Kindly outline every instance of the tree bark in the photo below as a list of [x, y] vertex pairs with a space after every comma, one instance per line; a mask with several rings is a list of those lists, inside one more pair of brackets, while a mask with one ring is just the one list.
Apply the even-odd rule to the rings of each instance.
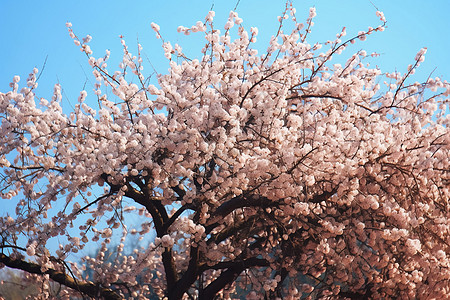
[[99, 286], [89, 281], [80, 281], [76, 280], [72, 277], [62, 272], [57, 271], [53, 269], [49, 269], [45, 271], [41, 271], [41, 266], [35, 263], [29, 262], [19, 259], [12, 259], [4, 254], [0, 253], [0, 262], [11, 268], [18, 269], [33, 274], [44, 275], [48, 274], [51, 280], [55, 281], [72, 289], [80, 292], [93, 298], [102, 298], [106, 300], [117, 300], [124, 299], [111, 289]]

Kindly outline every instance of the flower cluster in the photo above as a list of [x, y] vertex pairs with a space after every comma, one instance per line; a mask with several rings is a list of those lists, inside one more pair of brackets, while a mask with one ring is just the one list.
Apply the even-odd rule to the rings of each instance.
[[[430, 78], [424, 83], [411, 82], [410, 78], [425, 56], [426, 48], [421, 49], [405, 73], [384, 73], [363, 63], [369, 55], [364, 50], [351, 55], [345, 64], [332, 64], [330, 59], [343, 53], [348, 45], [383, 30], [386, 22], [382, 12], [376, 12], [382, 23], [344, 41], [345, 28], [330, 42], [311, 45], [306, 41], [317, 12], [312, 7], [305, 24], [297, 22], [294, 8], [288, 5], [280, 19], [280, 28], [262, 56], [253, 46], [259, 31], [253, 26], [248, 33], [236, 11], [230, 13], [223, 32], [213, 27], [214, 11], [191, 27], [179, 27], [178, 32], [205, 34], [205, 45], [199, 58], [189, 60], [183, 53], [181, 47], [162, 40], [162, 47], [170, 65], [168, 73], [158, 75], [158, 82], [149, 83], [144, 76], [140, 44], [136, 55], [132, 55], [123, 39], [124, 56], [117, 72], [108, 71], [109, 51], [97, 59], [88, 45], [92, 37], [78, 38], [68, 22], [69, 35], [87, 58], [96, 81], [94, 93], [98, 101], [90, 106], [88, 91], [81, 91], [77, 104], [68, 116], [61, 108], [61, 87], [56, 84], [50, 101], [35, 97], [37, 69], [33, 71], [20, 91], [20, 77], [14, 76], [9, 93], [0, 93], [0, 136], [1, 198], [17, 200], [16, 215], [0, 217], [1, 248], [10, 255], [0, 256], [0, 263], [11, 264], [9, 257], [22, 261], [22, 269], [56, 281], [88, 296], [147, 299], [155, 295], [175, 299], [219, 296], [230, 299], [238, 291], [246, 291], [249, 299], [275, 298], [284, 295], [287, 299], [358, 296], [378, 298], [437, 298], [450, 294], [450, 217], [449, 213], [450, 177], [450, 118], [448, 112], [450, 85], [440, 78]], [[84, 257], [82, 266], [66, 263], [72, 255], [91, 243], [99, 243], [101, 247], [95, 257]], [[137, 235], [146, 244], [125, 255], [125, 243], [128, 237]], [[52, 254], [46, 247], [54, 239], [61, 240], [61, 246]], [[53, 276], [49, 269], [71, 276], [70, 280]], [[140, 228], [129, 228], [130, 220], [141, 220]], [[150, 23], [158, 38], [162, 38], [159, 25]], [[43, 270], [32, 269], [28, 258], [40, 264]], [[288, 20], [293, 24], [290, 35], [283, 31]], [[119, 233], [122, 237], [118, 246], [113, 246], [112, 240]]]

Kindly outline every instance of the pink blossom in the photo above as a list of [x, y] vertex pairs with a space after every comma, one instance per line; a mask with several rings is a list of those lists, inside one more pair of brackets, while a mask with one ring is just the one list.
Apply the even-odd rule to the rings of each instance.
[[159, 32], [160, 30], [160, 26], [157, 24], [153, 22], [151, 23], [151, 27], [155, 32]]

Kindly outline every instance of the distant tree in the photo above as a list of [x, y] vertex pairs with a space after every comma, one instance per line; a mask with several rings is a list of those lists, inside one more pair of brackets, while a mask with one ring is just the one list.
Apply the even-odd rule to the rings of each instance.
[[15, 272], [11, 270], [7, 270], [9, 271], [4, 271], [0, 273], [0, 299], [10, 300], [8, 299], [17, 300], [24, 299], [30, 295], [37, 295], [39, 289], [34, 285], [27, 285], [22, 276], [22, 272]]
[[[421, 49], [405, 74], [383, 72], [364, 63], [369, 54], [362, 50], [352, 55], [344, 65], [330, 63], [349, 45], [385, 28], [384, 14], [377, 12], [382, 24], [345, 41], [345, 28], [335, 39], [324, 44], [310, 44], [306, 41], [316, 11], [312, 8], [304, 26], [296, 20], [295, 9], [289, 6], [279, 19], [280, 27], [265, 53], [260, 54], [252, 46], [259, 31], [255, 27], [246, 32], [237, 13], [231, 12], [223, 33], [213, 27], [213, 11], [191, 28], [179, 27], [179, 33], [204, 32], [206, 43], [198, 59], [187, 59], [180, 46], [162, 42], [171, 69], [153, 85], [147, 82], [142, 72], [141, 46], [137, 56], [132, 55], [123, 40], [125, 54], [119, 71], [111, 72], [107, 69], [108, 52], [104, 58], [94, 58], [88, 44], [90, 37], [79, 39], [68, 25], [70, 35], [87, 56], [97, 82], [95, 93], [99, 102], [91, 106], [86, 103], [87, 91], [82, 91], [73, 112], [65, 115], [60, 104], [61, 89], [57, 84], [51, 101], [35, 97], [37, 69], [30, 74], [25, 86], [19, 89], [19, 76], [14, 77], [11, 91], [0, 94], [0, 131], [1, 197], [17, 203], [16, 215], [1, 217], [0, 263], [65, 285], [60, 295], [109, 299], [133, 298], [146, 299], [154, 292], [168, 299], [204, 299], [242, 297], [250, 299], [300, 298], [407, 299], [447, 298], [450, 293], [449, 246], [450, 115], [446, 111], [449, 100], [450, 85], [439, 78], [430, 78], [422, 84], [409, 79], [424, 58], [426, 49]], [[156, 238], [146, 248], [136, 248], [134, 255], [125, 255], [123, 249], [129, 234], [145, 237], [156, 233]], [[83, 266], [70, 262], [68, 256], [97, 241], [101, 249], [95, 257], [85, 257]], [[138, 214], [147, 218], [137, 230], [127, 229], [126, 223]], [[61, 243], [57, 251], [48, 248], [48, 241], [57, 236]], [[117, 234], [123, 236], [118, 246], [111, 247], [111, 237]], [[50, 293], [42, 288], [40, 298], [50, 297]], [[85, 268], [93, 268], [90, 278], [86, 278]], [[237, 26], [236, 39], [232, 39], [233, 27]], [[159, 25], [151, 24], [159, 37]], [[103, 186], [104, 193], [97, 196], [99, 186]], [[114, 253], [114, 259], [108, 258], [106, 253]]]

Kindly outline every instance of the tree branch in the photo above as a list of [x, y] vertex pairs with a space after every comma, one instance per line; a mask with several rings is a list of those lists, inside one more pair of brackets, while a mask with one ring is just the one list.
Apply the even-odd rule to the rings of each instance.
[[211, 232], [211, 230], [217, 226], [217, 221], [223, 218], [233, 211], [239, 208], [250, 207], [256, 207], [265, 208], [277, 205], [274, 201], [269, 200], [268, 198], [262, 197], [255, 195], [247, 195], [249, 196], [243, 195], [237, 196], [225, 202], [216, 209], [211, 215], [210, 221], [209, 221], [205, 231], [207, 234]]
[[0, 253], [0, 262], [11, 268], [18, 269], [30, 273], [34, 274], [43, 275], [48, 274], [51, 280], [59, 283], [77, 291], [79, 291], [91, 297], [95, 298], [100, 297], [106, 300], [118, 300], [123, 298], [112, 290], [108, 288], [102, 287], [93, 283], [94, 282], [87, 281], [81, 282], [70, 276], [62, 272], [57, 271], [53, 269], [49, 269], [46, 271], [41, 271], [41, 266], [35, 263], [29, 262], [19, 259], [12, 259], [4, 254]]
[[[207, 244], [209, 244], [213, 242], [217, 244], [218, 244], [223, 241], [229, 237], [234, 236], [239, 232], [241, 232], [245, 229], [248, 229], [248, 226], [250, 226], [260, 219], [260, 215], [249, 216], [246, 220], [239, 222], [235, 222], [234, 226], [229, 226], [225, 228], [221, 231], [215, 234], [214, 234], [210, 236], [212, 237], [207, 240]], [[249, 236], [250, 232], [249, 232], [245, 235]]]
[[181, 299], [184, 293], [188, 291], [189, 287], [196, 281], [198, 276], [202, 272], [199, 272], [199, 267], [198, 263], [199, 255], [199, 251], [198, 247], [191, 246], [190, 253], [190, 259], [188, 267], [186, 271], [181, 278], [181, 279], [176, 282], [176, 287], [170, 291], [168, 296], [169, 300], [176, 300]]
[[165, 231], [169, 230], [168, 229], [181, 214], [185, 211], [189, 209], [193, 209], [194, 207], [195, 206], [190, 203], [187, 203], [181, 207], [165, 222], [163, 226], [163, 230]]
[[[151, 196], [148, 191], [137, 191], [128, 181], [126, 184], [127, 189], [124, 196], [134, 200], [137, 203], [145, 207], [147, 211], [151, 214], [158, 238], [164, 236], [167, 232], [168, 227], [164, 226], [164, 225], [169, 219], [165, 206], [162, 204], [160, 199]], [[172, 251], [172, 247], [165, 247], [164, 251], [162, 254], [162, 260], [166, 274], [167, 290], [171, 291], [174, 287], [178, 278]], [[119, 190], [120, 186], [112, 184], [107, 181], [108, 177], [106, 174], [102, 174], [102, 179], [111, 186], [111, 190]]]
[[314, 203], [319, 203], [327, 200], [337, 192], [337, 188], [335, 186], [335, 188], [328, 192], [329, 191], [322, 192], [324, 193], [314, 195], [309, 201], [309, 202]]
[[213, 299], [216, 294], [221, 290], [228, 284], [232, 283], [241, 272], [246, 269], [250, 267], [259, 266], [267, 266], [270, 264], [267, 260], [255, 258], [254, 257], [245, 260], [232, 262], [223, 262], [219, 263], [214, 266], [207, 268], [212, 269], [216, 268], [217, 269], [228, 268], [226, 271], [222, 272], [220, 276], [215, 280], [208, 285], [199, 296], [199, 300], [208, 299]]
[[210, 266], [206, 264], [205, 264], [200, 267], [200, 270], [203, 271], [213, 269], [211, 270], [233, 269], [242, 268], [242, 270], [246, 269], [250, 267], [261, 266], [259, 267], [265, 266], [269, 266], [269, 262], [265, 259], [255, 258], [257, 257], [252, 257], [247, 259], [234, 261], [228, 261], [218, 262], [217, 264]]

